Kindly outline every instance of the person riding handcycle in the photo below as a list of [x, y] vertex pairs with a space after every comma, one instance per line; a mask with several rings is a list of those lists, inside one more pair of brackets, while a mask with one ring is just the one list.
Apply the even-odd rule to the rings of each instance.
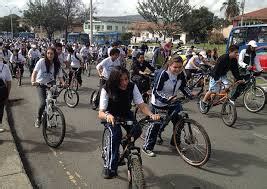
[[[107, 159], [104, 166], [103, 172], [103, 176], [106, 180], [117, 176], [118, 163], [119, 157], [119, 149], [122, 138], [122, 133], [121, 126], [115, 124], [117, 118], [125, 120], [132, 120], [136, 124], [133, 114], [131, 110], [131, 106], [132, 100], [138, 106], [145, 115], [149, 116], [153, 120], [158, 120], [160, 119], [159, 115], [156, 115], [151, 112], [148, 107], [143, 101], [142, 97], [137, 87], [134, 83], [130, 82], [129, 74], [128, 70], [122, 67], [117, 67], [112, 70], [109, 78], [106, 82], [101, 91], [98, 117], [102, 120], [107, 120], [104, 126], [108, 128], [111, 134], [110, 142], [108, 142], [110, 151], [108, 151]], [[140, 125], [136, 125], [130, 128], [125, 128], [135, 140], [141, 135], [142, 131]]]

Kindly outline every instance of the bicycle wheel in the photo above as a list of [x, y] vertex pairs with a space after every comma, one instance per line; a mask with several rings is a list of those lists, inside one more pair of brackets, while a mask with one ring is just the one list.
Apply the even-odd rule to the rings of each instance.
[[47, 145], [51, 147], [56, 148], [63, 142], [65, 135], [66, 127], [64, 114], [62, 112], [58, 107], [53, 107], [53, 109], [51, 115], [45, 114], [44, 113], [43, 122], [43, 136], [45, 141]]
[[73, 108], [77, 106], [79, 102], [79, 96], [78, 92], [72, 89], [66, 89], [64, 93], [64, 101], [67, 105], [68, 107]]
[[18, 86], [21, 86], [21, 72], [19, 68], [17, 68], [16, 73], [17, 82]]
[[194, 120], [186, 118], [179, 122], [178, 122], [174, 128], [173, 138], [177, 151], [183, 160], [189, 164], [198, 167], [203, 165], [209, 160], [211, 152], [211, 144], [208, 135], [204, 129], [199, 123]]
[[139, 157], [135, 155], [133, 155], [130, 160], [131, 162], [131, 166], [129, 166], [130, 168], [131, 180], [129, 180], [129, 182], [131, 186], [132, 189], [141, 189], [145, 188], [145, 183], [143, 170], [141, 161]]
[[105, 128], [103, 133], [102, 140], [102, 157], [104, 161], [104, 165], [105, 167], [107, 163], [109, 158], [111, 157], [109, 157], [110, 153], [110, 148], [111, 136], [110, 132], [108, 128]]
[[223, 103], [221, 111], [222, 121], [223, 119], [224, 124], [230, 127], [233, 126], [236, 121], [237, 117], [237, 113], [235, 105], [229, 101], [227, 101]]
[[245, 106], [245, 107], [249, 112], [253, 112], [254, 113], [258, 112], [264, 108], [266, 100], [265, 92], [263, 88], [259, 86], [255, 86], [248, 89], [244, 94], [243, 98], [243, 102]]

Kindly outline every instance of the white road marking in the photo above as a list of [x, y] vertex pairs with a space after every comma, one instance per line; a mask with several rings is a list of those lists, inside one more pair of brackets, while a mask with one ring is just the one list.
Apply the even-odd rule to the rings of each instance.
[[253, 133], [253, 135], [265, 140], [267, 140], [267, 136], [262, 134], [257, 133]]

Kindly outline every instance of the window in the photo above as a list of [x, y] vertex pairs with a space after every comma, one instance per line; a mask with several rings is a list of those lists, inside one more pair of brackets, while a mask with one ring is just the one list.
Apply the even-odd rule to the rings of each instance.
[[84, 24], [84, 29], [88, 29], [88, 24]]
[[118, 26], [115, 26], [115, 30], [118, 31]]
[[112, 30], [112, 26], [109, 26], [108, 24], [107, 29], [108, 30]]
[[104, 25], [102, 25], [102, 31], [104, 31]]
[[125, 26], [122, 26], [122, 30], [124, 33], [125, 29]]
[[100, 25], [95, 25], [95, 30], [99, 31], [100, 29]]

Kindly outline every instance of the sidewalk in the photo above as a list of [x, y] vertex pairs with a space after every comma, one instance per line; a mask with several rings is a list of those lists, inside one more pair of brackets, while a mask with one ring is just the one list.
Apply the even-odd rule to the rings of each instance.
[[3, 128], [7, 130], [6, 131], [2, 133], [0, 133], [0, 189], [32, 189], [32, 186], [27, 175], [26, 174], [22, 163], [18, 152], [9, 126], [7, 122], [7, 121], [6, 111], [3, 120]]

